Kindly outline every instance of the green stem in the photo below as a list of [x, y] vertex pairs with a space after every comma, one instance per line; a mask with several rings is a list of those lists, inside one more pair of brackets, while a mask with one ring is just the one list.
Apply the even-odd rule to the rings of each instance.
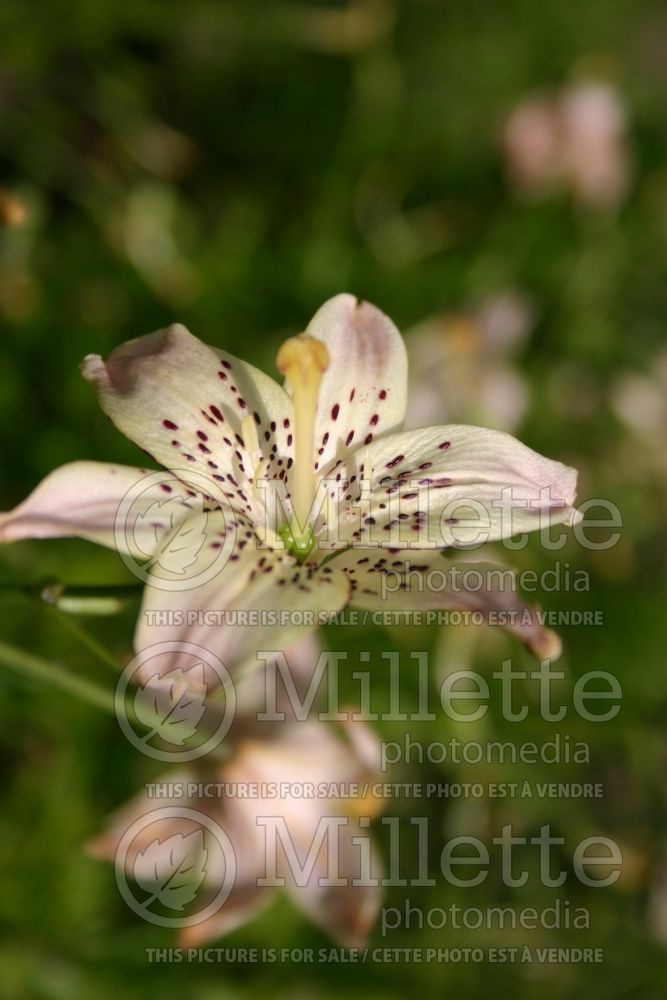
[[122, 599], [126, 599], [136, 595], [143, 589], [143, 584], [89, 585], [67, 585], [54, 580], [38, 583], [0, 582], [0, 593], [17, 593], [40, 597], [47, 601], [51, 593], [73, 598], [78, 597], [103, 597]]
[[65, 613], [55, 606], [46, 604], [46, 610], [56, 621], [68, 630], [105, 665], [110, 666], [118, 675], [122, 669], [113, 656], [92, 636], [73, 619], [69, 614]]
[[114, 714], [114, 697], [110, 692], [87, 680], [80, 678], [66, 670], [59, 664], [44, 660], [8, 645], [0, 642], [0, 662], [24, 675], [29, 675], [38, 680], [45, 680], [101, 709]]

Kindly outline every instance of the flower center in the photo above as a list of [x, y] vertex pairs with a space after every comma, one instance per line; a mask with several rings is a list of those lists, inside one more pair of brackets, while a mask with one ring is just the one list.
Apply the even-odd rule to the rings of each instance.
[[291, 495], [294, 517], [287, 529], [280, 533], [289, 548], [300, 560], [304, 560], [313, 548], [314, 540], [309, 518], [316, 492], [317, 478], [314, 467], [314, 443], [318, 393], [323, 374], [329, 366], [329, 355], [325, 344], [306, 334], [301, 334], [286, 341], [279, 350], [276, 360], [277, 369], [288, 379], [292, 392], [294, 407], [294, 467], [291, 479]]

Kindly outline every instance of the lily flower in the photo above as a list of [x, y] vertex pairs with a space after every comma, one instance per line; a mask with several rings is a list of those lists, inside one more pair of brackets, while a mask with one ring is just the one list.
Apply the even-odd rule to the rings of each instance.
[[[352, 948], [363, 944], [376, 919], [382, 899], [381, 866], [368, 825], [383, 809], [385, 801], [378, 795], [380, 775], [380, 743], [373, 731], [362, 721], [348, 719], [337, 728], [316, 719], [297, 721], [287, 700], [281, 705], [286, 717], [282, 722], [261, 721], [252, 715], [259, 687], [250, 685], [223, 750], [225, 758], [213, 756], [163, 775], [157, 783], [158, 797], [149, 786], [113, 815], [105, 831], [87, 846], [93, 856], [119, 864], [119, 851], [125, 843], [121, 863], [126, 876], [153, 896], [156, 886], [174, 877], [174, 852], [203, 830], [187, 811], [193, 810], [213, 820], [205, 839], [194, 840], [197, 850], [176, 874], [201, 872], [201, 881], [187, 897], [188, 913], [207, 912], [181, 928], [181, 945], [195, 947], [224, 935], [255, 918], [276, 899], [278, 881], [295, 905], [341, 944]], [[289, 667], [298, 684], [306, 683], [312, 670], [312, 650], [307, 642], [289, 650]], [[219, 907], [206, 908], [224, 882], [230, 862], [234, 871], [231, 892]], [[252, 680], [264, 681], [261, 669]], [[170, 915], [184, 915], [175, 907]]]
[[[118, 429], [172, 475], [94, 462], [77, 462], [54, 471], [16, 510], [0, 516], [0, 541], [75, 535], [116, 548], [129, 558], [152, 552], [135, 640], [137, 651], [159, 641], [193, 642], [204, 646], [235, 670], [253, 661], [257, 649], [281, 650], [351, 601], [365, 607], [384, 608], [381, 580], [385, 573], [399, 574], [404, 607], [497, 608], [497, 595], [443, 590], [429, 594], [425, 578], [434, 567], [447, 568], [443, 550], [463, 549], [556, 524], [574, 524], [575, 471], [538, 454], [504, 432], [456, 424], [403, 431], [407, 391], [407, 363], [404, 343], [394, 324], [374, 306], [343, 293], [323, 304], [302, 335], [288, 339], [277, 355], [277, 367], [285, 377], [284, 385], [231, 354], [205, 345], [180, 324], [119, 346], [106, 361], [91, 355], [83, 361], [83, 375], [95, 386], [101, 405]], [[539, 655], [556, 654], [551, 635], [531, 622], [524, 638]], [[252, 628], [206, 620], [206, 610], [247, 612]], [[128, 496], [138, 491], [131, 530], [118, 532]], [[159, 557], [186, 549], [186, 564]]]
[[437, 313], [424, 319], [406, 333], [410, 378], [406, 425], [411, 427], [457, 420], [470, 421], [514, 433], [525, 415], [529, 401], [529, 388], [514, 359], [523, 346], [534, 324], [534, 308], [529, 299], [509, 289], [489, 297], [474, 307], [458, 312]]

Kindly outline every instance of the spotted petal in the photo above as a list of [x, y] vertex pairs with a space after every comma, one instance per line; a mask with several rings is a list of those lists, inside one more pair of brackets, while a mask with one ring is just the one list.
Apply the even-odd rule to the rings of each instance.
[[175, 493], [168, 474], [102, 463], [81, 461], [68, 464], [54, 471], [42, 481], [27, 499], [10, 512], [0, 515], [0, 542], [34, 538], [55, 538], [77, 536], [140, 558], [149, 558], [165, 533], [178, 525], [190, 512], [191, 497]]
[[320, 308], [309, 324], [306, 333], [326, 344], [329, 355], [329, 366], [324, 374], [320, 388], [315, 435], [315, 468], [323, 474], [350, 449], [401, 428], [405, 416], [407, 387], [407, 360], [403, 340], [391, 320], [375, 307], [348, 294], [341, 294], [331, 299]]
[[330, 488], [339, 490], [339, 538], [355, 544], [423, 548], [468, 547], [561, 523], [570, 524], [581, 519], [572, 506], [575, 497], [576, 471], [540, 455], [505, 433], [461, 424], [396, 433], [355, 452], [345, 465], [331, 471]]
[[479, 612], [487, 623], [498, 624], [524, 642], [538, 658], [558, 658], [562, 646], [557, 635], [540, 621], [540, 607], [524, 603], [518, 591], [516, 574], [513, 570], [497, 563], [447, 560], [440, 552], [409, 550], [391, 552], [376, 549], [351, 549], [336, 557], [332, 563], [350, 578], [352, 590], [351, 603], [359, 608], [395, 612], [416, 612], [439, 609]]
[[[257, 666], [256, 651], [283, 649], [317, 627], [319, 613], [339, 610], [349, 598], [349, 583], [346, 575], [330, 567], [301, 566], [283, 550], [261, 545], [250, 520], [240, 515], [233, 519], [219, 511], [195, 515], [184, 522], [172, 541], [167, 539], [161, 550], [167, 556], [154, 569], [144, 591], [142, 607], [135, 635], [135, 648], [142, 651], [155, 644], [170, 641], [194, 643], [218, 657], [235, 676]], [[160, 658], [159, 673], [166, 673], [175, 667], [170, 657]]]
[[87, 356], [82, 367], [84, 376], [95, 386], [102, 406], [118, 428], [130, 439], [166, 468], [176, 470], [188, 469], [210, 480], [238, 510], [258, 516], [252, 485], [261, 458], [265, 463], [262, 475], [284, 479], [292, 461], [292, 401], [272, 378], [229, 354], [211, 349], [178, 324], [161, 331], [126, 343], [114, 351], [105, 364], [99, 356]]

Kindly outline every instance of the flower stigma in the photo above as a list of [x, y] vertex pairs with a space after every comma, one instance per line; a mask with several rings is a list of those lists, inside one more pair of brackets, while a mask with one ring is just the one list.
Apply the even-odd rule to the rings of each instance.
[[291, 482], [293, 516], [291, 524], [283, 526], [279, 533], [289, 551], [301, 562], [305, 561], [315, 545], [315, 539], [312, 525], [309, 520], [319, 478], [314, 469], [314, 444], [318, 394], [323, 374], [329, 366], [329, 353], [324, 343], [306, 334], [302, 334], [286, 340], [279, 350], [276, 359], [276, 366], [289, 383], [292, 392], [294, 407], [294, 467]]

